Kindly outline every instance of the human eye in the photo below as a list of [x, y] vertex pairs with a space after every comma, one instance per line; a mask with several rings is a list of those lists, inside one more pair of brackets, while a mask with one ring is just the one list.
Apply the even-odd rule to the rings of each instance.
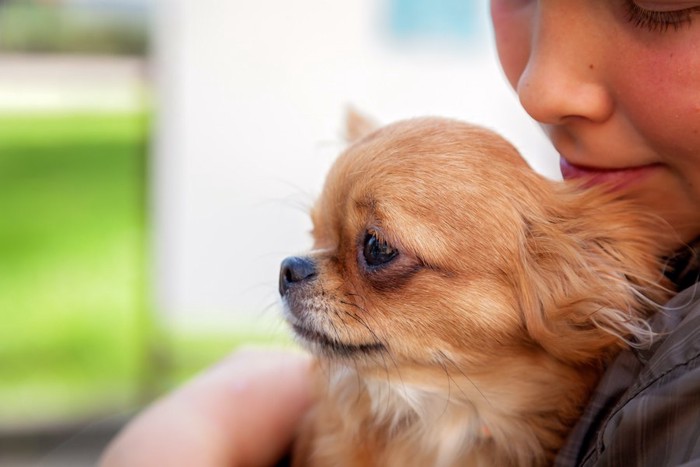
[[700, 11], [700, 1], [695, 0], [691, 1], [686, 0], [670, 1], [652, 1], [626, 0], [627, 16], [628, 21], [637, 27], [647, 29], [651, 31], [658, 31], [662, 32], [672, 28], [676, 30], [691, 23], [694, 15]]

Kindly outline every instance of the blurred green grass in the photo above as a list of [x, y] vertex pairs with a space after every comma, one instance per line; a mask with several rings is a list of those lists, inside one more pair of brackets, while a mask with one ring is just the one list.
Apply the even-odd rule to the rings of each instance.
[[0, 115], [0, 402], [0, 427], [82, 419], [128, 411], [226, 355], [241, 344], [288, 345], [291, 341], [276, 332], [250, 328], [230, 333], [174, 332], [157, 327], [148, 308], [147, 253], [146, 172], [149, 122], [146, 113], [121, 114], [33, 115]]
[[0, 423], [10, 423], [16, 420], [52, 419], [83, 415], [110, 407], [125, 407], [133, 401], [138, 388], [145, 332], [149, 331], [144, 308], [144, 161], [147, 136], [147, 117], [143, 114], [117, 115], [28, 115], [0, 116], [0, 342]]

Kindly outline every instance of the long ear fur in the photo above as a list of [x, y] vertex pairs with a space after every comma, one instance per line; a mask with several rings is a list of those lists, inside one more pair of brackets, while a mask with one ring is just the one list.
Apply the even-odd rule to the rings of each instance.
[[536, 219], [524, 219], [527, 229], [521, 247], [521, 270], [515, 274], [522, 278], [519, 289], [525, 325], [533, 339], [550, 353], [563, 360], [575, 363], [597, 363], [590, 360], [601, 355], [605, 356], [625, 345], [649, 346], [654, 336], [644, 319], [671, 295], [670, 285], [663, 275], [662, 255], [671, 240], [662, 236], [664, 226], [661, 220], [644, 215], [629, 202], [598, 190], [580, 191], [575, 187], [562, 185], [557, 197], [563, 202]]
[[353, 143], [376, 130], [379, 126], [373, 120], [359, 112], [354, 107], [349, 107], [346, 112], [345, 131], [345, 138], [347, 143]]

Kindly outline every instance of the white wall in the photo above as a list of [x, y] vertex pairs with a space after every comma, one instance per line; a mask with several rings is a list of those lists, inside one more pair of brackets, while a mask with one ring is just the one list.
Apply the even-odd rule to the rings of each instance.
[[419, 115], [451, 116], [487, 125], [509, 137], [538, 171], [554, 177], [557, 171], [554, 154], [542, 134], [524, 114], [498, 68], [487, 22], [486, 0], [479, 0], [483, 35], [467, 46], [425, 45], [401, 46], [381, 34], [381, 0], [328, 1], [324, 0], [259, 0], [253, 1], [163, 0], [158, 7], [155, 67], [159, 111], [155, 166], [155, 271], [158, 307], [177, 325], [192, 326], [207, 322], [233, 326], [243, 318], [277, 313], [263, 309], [277, 302], [277, 269], [281, 258], [309, 247], [305, 209], [319, 190], [325, 173], [341, 146], [342, 115], [349, 103], [384, 122]]

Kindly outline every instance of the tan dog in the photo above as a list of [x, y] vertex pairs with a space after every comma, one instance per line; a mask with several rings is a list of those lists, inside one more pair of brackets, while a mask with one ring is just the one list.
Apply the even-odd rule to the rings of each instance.
[[493, 133], [464, 123], [441, 119], [418, 119], [387, 126], [355, 142], [336, 162], [328, 176], [323, 193], [312, 211], [314, 248], [307, 256], [286, 258], [281, 267], [280, 290], [286, 306], [285, 315], [302, 344], [318, 357], [320, 399], [309, 415], [297, 445], [295, 464], [318, 466], [466, 466], [546, 465], [551, 462], [581, 411], [607, 360], [629, 342], [646, 345], [650, 338], [644, 320], [655, 303], [665, 299], [659, 254], [658, 228], [653, 220], [635, 214], [629, 203], [601, 190], [584, 191], [572, 185], [548, 181], [534, 173], [511, 145]]

